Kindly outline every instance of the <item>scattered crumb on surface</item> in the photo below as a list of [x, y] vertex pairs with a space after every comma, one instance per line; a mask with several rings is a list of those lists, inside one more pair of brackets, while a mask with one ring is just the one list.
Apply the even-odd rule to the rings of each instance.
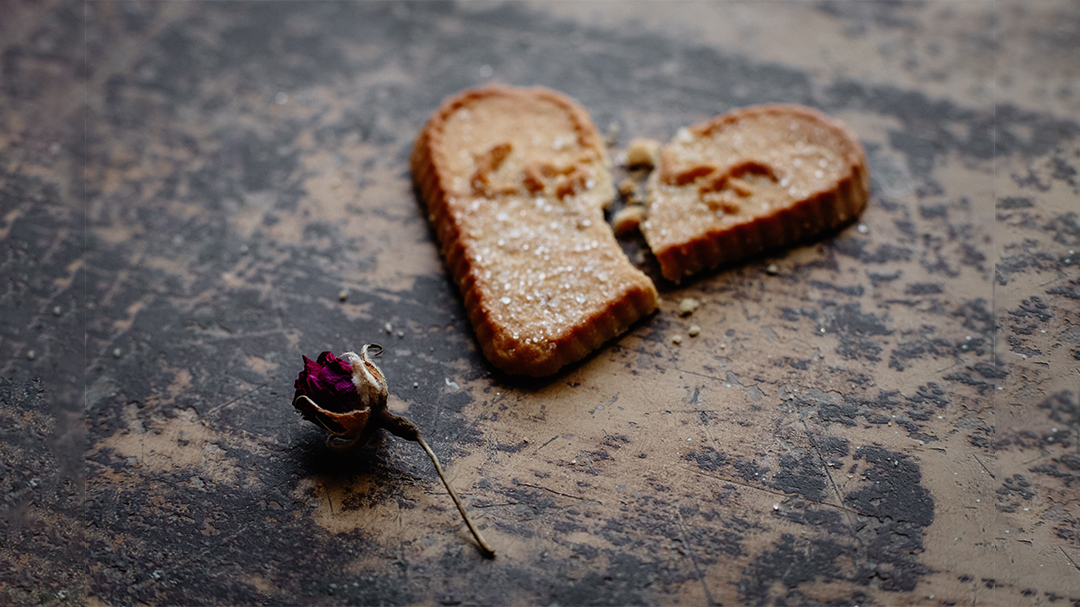
[[766, 269], [766, 274], [774, 276], [779, 274], [779, 267], [775, 264], [769, 264]]
[[655, 167], [658, 163], [660, 152], [660, 144], [657, 140], [637, 138], [631, 141], [627, 149], [627, 166], [642, 166]]
[[613, 227], [616, 234], [620, 236], [631, 233], [639, 228], [640, 223], [645, 220], [647, 214], [646, 207], [639, 205], [630, 205], [618, 211], [613, 218]]
[[35, 350], [31, 350], [26, 353], [26, 358], [29, 360], [34, 360], [35, 358]]
[[696, 299], [690, 298], [684, 298], [679, 305], [679, 316], [688, 316], [698, 309], [700, 304]]
[[682, 342], [682, 336], [680, 335], [676, 335], [672, 337], [672, 342], [677, 345], [681, 344]]
[[391, 324], [390, 323], [386, 323], [384, 327], [385, 332], [388, 334], [392, 334], [393, 332], [393, 328]]
[[608, 126], [604, 141], [606, 147], [613, 147], [617, 141], [620, 131], [619, 125], [612, 121]]
[[121, 354], [121, 350], [119, 348], [115, 348], [112, 352], [113, 357], [116, 358], [120, 358]]
[[344, 290], [339, 291], [338, 296], [339, 300], [343, 302], [347, 300], [348, 295], [348, 291], [343, 289]]
[[691, 326], [688, 331], [689, 336], [691, 337], [695, 337], [699, 335], [700, 333], [700, 327], [697, 325], [691, 325]]

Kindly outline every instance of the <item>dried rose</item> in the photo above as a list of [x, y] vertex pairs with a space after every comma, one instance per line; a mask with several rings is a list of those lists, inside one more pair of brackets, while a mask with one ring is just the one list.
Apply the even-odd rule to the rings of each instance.
[[381, 347], [375, 344], [363, 346], [360, 356], [353, 352], [344, 352], [340, 358], [328, 351], [322, 352], [315, 362], [304, 356], [305, 367], [294, 383], [295, 392], [293, 404], [307, 420], [318, 424], [335, 436], [328, 444], [339, 450], [363, 445], [369, 440], [377, 426], [368, 422], [386, 408], [388, 391], [385, 379], [381, 372], [368, 356], [368, 349], [374, 349], [376, 354], [381, 353]]
[[461, 501], [447, 479], [437, 458], [410, 420], [393, 414], [387, 408], [388, 389], [386, 380], [380, 369], [369, 358], [368, 351], [373, 349], [375, 356], [383, 350], [378, 344], [368, 344], [361, 349], [361, 353], [347, 352], [338, 357], [326, 350], [315, 361], [303, 356], [305, 367], [294, 383], [295, 391], [293, 405], [305, 419], [319, 425], [331, 433], [327, 440], [327, 446], [336, 451], [348, 451], [365, 445], [380, 427], [400, 437], [420, 444], [433, 463], [440, 478], [486, 557], [493, 558], [496, 554], [487, 544], [468, 516]]

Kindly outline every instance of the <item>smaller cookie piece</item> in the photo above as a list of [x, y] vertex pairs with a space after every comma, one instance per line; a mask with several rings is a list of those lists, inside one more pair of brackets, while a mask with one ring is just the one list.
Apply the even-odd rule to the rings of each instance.
[[735, 110], [705, 123], [681, 130], [661, 153], [660, 168], [648, 179], [649, 218], [640, 226], [647, 242], [659, 262], [663, 276], [671, 281], [773, 248], [799, 242], [844, 224], [863, 210], [869, 197], [869, 175], [863, 150], [857, 138], [846, 126], [814, 109], [793, 105], [767, 105]]

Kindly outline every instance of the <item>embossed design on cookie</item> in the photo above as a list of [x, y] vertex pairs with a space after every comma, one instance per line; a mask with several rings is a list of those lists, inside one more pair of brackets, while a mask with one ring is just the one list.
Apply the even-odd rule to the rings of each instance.
[[813, 109], [791, 105], [769, 105], [736, 110], [694, 127], [682, 129], [661, 153], [660, 169], [649, 179], [649, 217], [641, 227], [666, 279], [677, 281], [682, 277], [769, 249], [796, 243], [842, 225], [864, 209], [869, 193], [869, 176], [863, 151], [856, 137], [845, 125]]

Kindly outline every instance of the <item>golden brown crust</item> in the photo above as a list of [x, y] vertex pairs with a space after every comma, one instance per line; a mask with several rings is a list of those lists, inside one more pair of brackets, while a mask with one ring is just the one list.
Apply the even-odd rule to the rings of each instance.
[[855, 136], [844, 124], [810, 108], [793, 105], [767, 105], [736, 110], [680, 132], [662, 151], [660, 169], [649, 179], [649, 218], [641, 227], [666, 279], [677, 281], [685, 276], [770, 249], [798, 242], [839, 226], [859, 215], [869, 198], [869, 175], [862, 147]]
[[442, 102], [418, 137], [410, 159], [413, 176], [437, 233], [448, 268], [462, 294], [468, 315], [485, 356], [497, 367], [509, 373], [543, 377], [583, 357], [657, 308], [657, 294], [651, 281], [627, 261], [603, 218], [602, 208], [615, 196], [602, 139], [584, 109], [569, 97], [547, 89], [491, 86], [462, 92]]

